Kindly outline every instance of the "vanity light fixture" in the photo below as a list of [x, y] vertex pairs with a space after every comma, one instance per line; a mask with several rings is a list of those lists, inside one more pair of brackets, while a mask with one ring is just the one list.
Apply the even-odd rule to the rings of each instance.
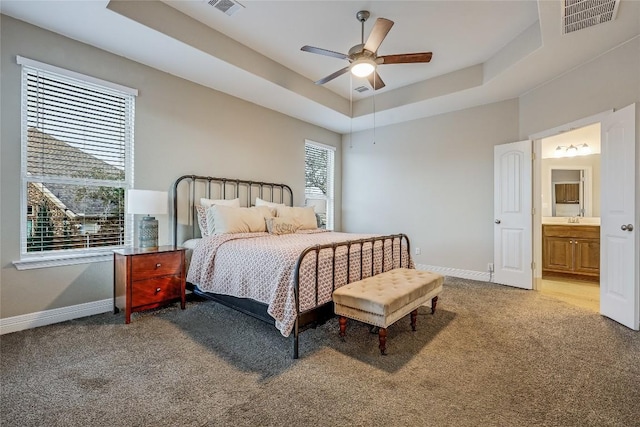
[[591, 154], [591, 148], [585, 143], [577, 149], [580, 155], [587, 155]]
[[585, 142], [582, 146], [577, 147], [572, 144], [568, 146], [557, 146], [554, 152], [555, 157], [574, 157], [578, 155], [586, 155], [591, 154], [591, 148]]
[[570, 145], [566, 150], [566, 155], [569, 157], [573, 157], [577, 155], [578, 153], [578, 149], [574, 145]]

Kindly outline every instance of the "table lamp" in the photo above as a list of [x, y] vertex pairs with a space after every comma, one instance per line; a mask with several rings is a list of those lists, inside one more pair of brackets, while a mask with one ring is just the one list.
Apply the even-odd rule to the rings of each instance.
[[151, 215], [158, 214], [167, 214], [168, 210], [168, 193], [165, 191], [156, 191], [131, 189], [127, 190], [126, 211], [129, 214], [141, 214], [146, 215], [139, 221], [139, 248], [149, 248], [158, 246], [158, 221]]

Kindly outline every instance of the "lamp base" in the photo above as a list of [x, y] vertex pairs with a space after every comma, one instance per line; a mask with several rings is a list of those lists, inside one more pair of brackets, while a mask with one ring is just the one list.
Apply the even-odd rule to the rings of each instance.
[[158, 246], [158, 222], [154, 217], [148, 216], [144, 216], [140, 222], [139, 229], [139, 248], [150, 248]]

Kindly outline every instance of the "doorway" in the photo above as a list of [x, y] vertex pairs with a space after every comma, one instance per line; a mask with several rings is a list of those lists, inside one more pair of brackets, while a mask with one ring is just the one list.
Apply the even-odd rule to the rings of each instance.
[[[640, 113], [635, 104], [602, 113], [532, 135], [533, 151], [529, 140], [494, 146], [494, 271], [496, 283], [536, 290], [540, 290], [542, 280], [543, 252], [542, 189], [541, 168], [543, 139], [596, 124], [600, 125], [601, 160], [600, 217], [566, 218], [546, 218], [564, 224], [578, 220], [582, 227], [575, 226], [572, 233], [596, 224], [600, 231], [591, 236], [581, 236], [561, 242], [554, 238], [554, 250], [560, 253], [564, 244], [565, 261], [573, 253], [579, 254], [572, 260], [581, 274], [594, 270], [598, 271], [600, 294], [600, 314], [634, 330], [640, 330], [640, 271], [637, 263], [640, 241], [637, 228], [640, 221], [640, 188], [636, 183], [636, 163], [640, 164], [640, 152], [636, 149], [640, 136], [636, 131]], [[520, 281], [505, 279], [505, 274], [499, 277], [498, 272], [519, 273]], [[527, 218], [516, 223], [512, 219], [513, 214], [517, 214], [517, 219]], [[573, 152], [576, 146], [564, 149]]]
[[534, 289], [553, 298], [597, 312], [600, 307], [599, 269], [600, 241], [600, 160], [601, 130], [600, 121], [540, 139], [540, 159], [536, 174], [539, 178], [540, 214], [537, 218], [536, 241], [541, 241], [540, 274]]

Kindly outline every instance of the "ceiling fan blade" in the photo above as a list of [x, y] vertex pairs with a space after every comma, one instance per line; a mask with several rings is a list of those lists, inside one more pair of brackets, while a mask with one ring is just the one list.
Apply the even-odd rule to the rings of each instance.
[[328, 82], [345, 73], [351, 68], [348, 66], [335, 72], [315, 82], [315, 84], [320, 85]]
[[421, 53], [415, 53], [401, 54], [381, 56], [377, 58], [380, 64], [388, 64], [411, 63], [426, 63], [431, 61], [432, 56], [432, 52], [425, 52]]
[[302, 51], [323, 55], [325, 56], [329, 56], [341, 59], [348, 59], [348, 56], [346, 54], [315, 47], [306, 45], [301, 48]]
[[394, 23], [393, 21], [383, 18], [378, 18], [363, 48], [371, 52], [376, 53], [380, 45], [390, 30]]
[[375, 90], [377, 90], [385, 87], [385, 85], [384, 81], [380, 78], [379, 74], [376, 71], [367, 76], [369, 82], [374, 89]]

